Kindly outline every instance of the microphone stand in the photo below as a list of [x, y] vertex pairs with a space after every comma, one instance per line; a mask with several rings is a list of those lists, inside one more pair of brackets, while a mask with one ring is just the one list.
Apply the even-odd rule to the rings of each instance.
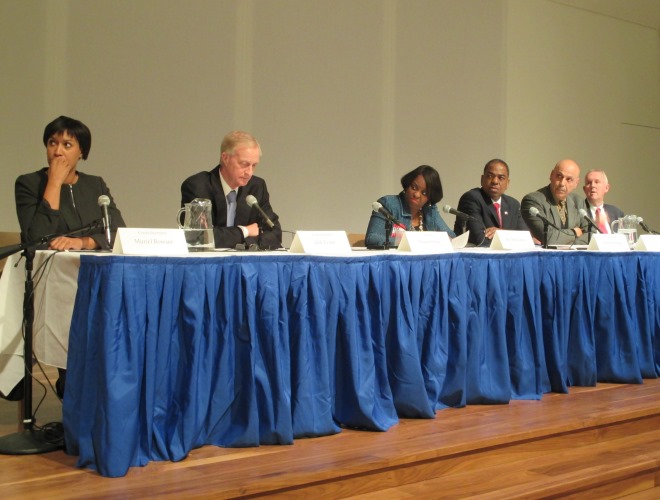
[[544, 249], [548, 249], [548, 230], [549, 224], [547, 221], [543, 220], [544, 227], [543, 228], [543, 235], [544, 239], [543, 246]]
[[0, 259], [22, 251], [25, 258], [25, 270], [26, 274], [23, 303], [24, 349], [23, 408], [23, 430], [15, 433], [0, 437], [0, 454], [17, 455], [25, 455], [45, 453], [58, 450], [63, 448], [63, 444], [50, 442], [45, 437], [43, 431], [34, 428], [35, 420], [32, 407], [32, 363], [34, 308], [34, 286], [32, 275], [34, 258], [37, 247], [59, 236], [70, 236], [82, 232], [89, 232], [99, 226], [100, 218], [85, 226], [64, 234], [48, 235], [32, 242], [11, 245], [0, 249]]
[[640, 221], [639, 223], [642, 227], [648, 234], [655, 235], [660, 234], [660, 232], [654, 230], [650, 228], [649, 227], [644, 221]]
[[390, 244], [389, 239], [391, 234], [393, 230], [393, 223], [390, 219], [386, 219], [385, 226], [385, 238], [384, 249], [387, 250], [390, 248]]

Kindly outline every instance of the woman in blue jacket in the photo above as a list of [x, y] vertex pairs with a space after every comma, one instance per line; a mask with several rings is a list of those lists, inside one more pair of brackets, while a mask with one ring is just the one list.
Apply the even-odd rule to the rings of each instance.
[[[377, 200], [401, 225], [401, 229], [408, 231], [446, 231], [452, 239], [456, 235], [441, 217], [436, 206], [443, 198], [443, 189], [439, 174], [432, 166], [422, 165], [401, 177], [402, 192], [397, 195], [386, 195]], [[367, 230], [365, 243], [368, 248], [383, 248], [385, 244], [386, 218], [375, 210], [371, 216]], [[396, 227], [389, 236], [389, 246], [394, 247]]]

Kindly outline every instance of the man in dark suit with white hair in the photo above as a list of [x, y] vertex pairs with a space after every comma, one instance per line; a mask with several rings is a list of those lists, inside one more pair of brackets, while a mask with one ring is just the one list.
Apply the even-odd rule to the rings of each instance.
[[[232, 248], [256, 244], [262, 249], [276, 249], [281, 247], [282, 233], [277, 214], [273, 211], [265, 181], [261, 178], [253, 175], [261, 156], [261, 148], [256, 139], [247, 132], [235, 131], [225, 135], [221, 145], [220, 164], [210, 171], [204, 171], [187, 178], [181, 186], [182, 206], [196, 198], [209, 199], [212, 203], [215, 247]], [[258, 205], [273, 223], [273, 227], [264, 224], [263, 217], [256, 207], [247, 203], [248, 195], [256, 198]]]
[[608, 192], [610, 187], [607, 176], [603, 170], [591, 169], [585, 176], [583, 190], [586, 196], [585, 204], [585, 208], [592, 219], [598, 225], [601, 232], [606, 233], [612, 233], [611, 224], [614, 220], [624, 217], [624, 212], [616, 206], [604, 203], [604, 196]]

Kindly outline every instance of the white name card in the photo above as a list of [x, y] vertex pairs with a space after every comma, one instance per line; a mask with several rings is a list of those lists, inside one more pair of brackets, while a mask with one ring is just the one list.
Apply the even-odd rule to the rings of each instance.
[[126, 228], [118, 228], [113, 248], [113, 253], [117, 254], [132, 255], [153, 255], [157, 256], [168, 255], [183, 255], [188, 253], [188, 247], [186, 243], [185, 237], [182, 229], [170, 229]]
[[291, 246], [288, 252], [295, 253], [301, 253], [314, 255], [351, 255], [351, 249], [346, 232], [342, 231], [297, 231]]
[[501, 229], [496, 231], [491, 243], [490, 249], [497, 250], [534, 250], [535, 246], [531, 235], [529, 231], [515, 230], [503, 230]]
[[617, 252], [630, 251], [628, 240], [623, 234], [616, 233], [614, 234], [593, 234], [589, 245], [587, 249], [594, 251]]
[[640, 251], [647, 251], [660, 252], [660, 235], [644, 234], [646, 235], [640, 235], [637, 243], [635, 244], [634, 249]]
[[398, 247], [399, 251], [423, 254], [430, 254], [449, 253], [455, 251], [447, 232], [434, 231], [421, 232], [413, 231], [406, 231]]
[[466, 247], [469, 241], [469, 236], [470, 232], [469, 230], [464, 233], [455, 237], [455, 238], [451, 240], [452, 247], [456, 250], [461, 249]]

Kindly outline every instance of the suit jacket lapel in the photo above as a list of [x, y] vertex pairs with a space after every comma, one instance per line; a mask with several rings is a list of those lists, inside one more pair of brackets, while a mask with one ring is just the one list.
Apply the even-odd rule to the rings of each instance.
[[608, 206], [604, 204], [603, 207], [607, 216], [608, 221], [607, 222], [611, 232], [611, 224], [615, 219], [616, 221], [616, 216], [613, 212]]
[[502, 228], [506, 228], [509, 224], [510, 218], [511, 217], [510, 212], [510, 208], [508, 200], [502, 194], [501, 201], [501, 212], [502, 224]]
[[499, 223], [497, 215], [497, 212], [492, 200], [488, 203], [487, 208], [489, 217], [493, 226], [498, 227], [499, 227]]
[[580, 220], [575, 220], [574, 215], [578, 212], [579, 208], [575, 198], [571, 198], [569, 194], [566, 201], [567, 203], [567, 228], [571, 229], [577, 227], [581, 226]]
[[[499, 225], [496, 211], [492, 201], [488, 195], [480, 188], [481, 197], [482, 196], [485, 207], [485, 211], [487, 216], [490, 220], [490, 222], [493, 226], [498, 227]], [[486, 224], [487, 228], [490, 224]]]
[[240, 223], [242, 225], [246, 224], [249, 218], [249, 214], [252, 209], [247, 205], [246, 198], [248, 194], [246, 187], [239, 187], [237, 193], [236, 221], [236, 224]]
[[214, 225], [222, 226], [226, 226], [227, 220], [227, 203], [219, 176], [220, 174], [220, 170], [218, 166], [211, 172], [211, 195], [215, 204]]
[[554, 222], [558, 227], [562, 227], [562, 223], [557, 206], [553, 203], [550, 207], [550, 211], [552, 218], [552, 222]]

